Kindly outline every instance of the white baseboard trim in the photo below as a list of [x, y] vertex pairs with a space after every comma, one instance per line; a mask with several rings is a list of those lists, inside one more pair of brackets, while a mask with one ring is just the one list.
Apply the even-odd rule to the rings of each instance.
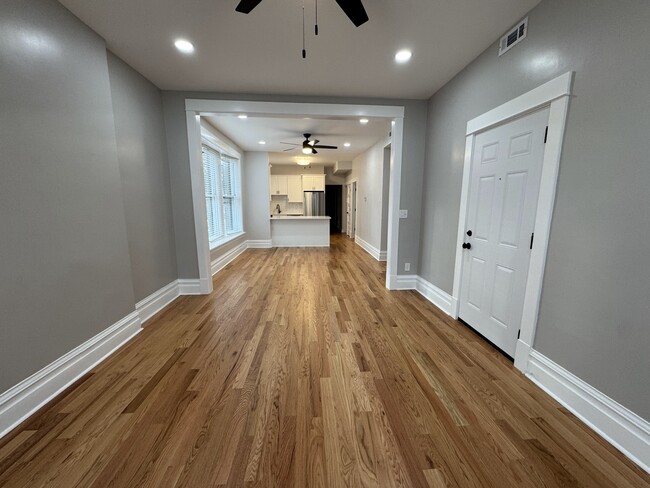
[[396, 275], [390, 278], [393, 285], [390, 289], [397, 290], [415, 290], [418, 277], [417, 275]]
[[531, 350], [528, 362], [527, 376], [542, 389], [564, 406], [615, 447], [650, 474], [650, 423], [618, 403], [535, 350]]
[[380, 251], [379, 254], [379, 261], [384, 262], [388, 261], [387, 260], [387, 251]]
[[272, 248], [272, 242], [269, 238], [269, 240], [248, 240], [247, 243], [247, 248], [252, 249], [265, 249]]
[[164, 308], [175, 300], [180, 294], [178, 280], [175, 280], [147, 297], [136, 304], [136, 309], [139, 314], [141, 322], [145, 322], [154, 316]]
[[139, 313], [135, 311], [42, 369], [0, 395], [0, 439], [39, 409], [54, 398], [87, 372], [128, 341], [142, 330]]
[[205, 280], [197, 279], [178, 279], [177, 281], [180, 295], [200, 295], [205, 294], [204, 290], [206, 289]]
[[361, 238], [357, 235], [355, 237], [355, 243], [371, 255], [375, 260], [381, 261], [381, 254], [380, 250], [370, 244], [366, 241]]
[[448, 315], [453, 316], [453, 299], [450, 295], [421, 277], [417, 275], [416, 286], [416, 290], [432, 303]]
[[453, 317], [453, 311], [455, 300], [448, 294], [439, 288], [417, 275], [394, 275], [390, 277], [390, 290], [417, 290], [423, 296], [437, 307], [447, 314]]
[[245, 241], [240, 244], [224, 254], [218, 258], [211, 262], [211, 271], [212, 277], [224, 268], [248, 248], [247, 241]]

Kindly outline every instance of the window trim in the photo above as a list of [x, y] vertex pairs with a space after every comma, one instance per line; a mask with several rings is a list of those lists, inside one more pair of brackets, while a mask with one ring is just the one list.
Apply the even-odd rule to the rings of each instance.
[[[213, 137], [209, 138], [202, 134], [201, 141], [202, 146], [205, 146], [217, 153], [219, 161], [216, 170], [216, 193], [213, 197], [217, 203], [220, 221], [225, 236], [213, 240], [209, 240], [209, 250], [211, 251], [239, 237], [244, 234], [242, 184], [241, 172], [242, 174], [241, 157], [235, 150], [236, 155], [232, 155], [217, 144]], [[238, 223], [239, 230], [229, 233], [226, 228], [223, 191], [222, 174], [222, 156], [237, 161], [236, 167], [235, 186], [236, 192], [234, 197], [230, 197], [235, 204], [235, 208], [238, 214]], [[204, 194], [204, 199], [206, 202], [206, 211], [207, 209], [207, 199]]]

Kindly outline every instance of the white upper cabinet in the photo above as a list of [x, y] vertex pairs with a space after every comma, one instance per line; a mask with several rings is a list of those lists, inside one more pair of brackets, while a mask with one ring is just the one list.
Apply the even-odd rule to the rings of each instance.
[[325, 191], [325, 174], [315, 174], [313, 175], [302, 175], [302, 185], [303, 191]]
[[285, 175], [271, 175], [270, 180], [270, 191], [271, 195], [288, 195], [288, 177]]
[[291, 175], [287, 177], [288, 179], [288, 201], [294, 203], [303, 203], [303, 195], [302, 180], [300, 175]]

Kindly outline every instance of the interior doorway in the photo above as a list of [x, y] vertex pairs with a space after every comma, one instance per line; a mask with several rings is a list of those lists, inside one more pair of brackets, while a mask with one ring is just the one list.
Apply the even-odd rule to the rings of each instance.
[[[197, 294], [206, 294], [212, 292], [211, 264], [208, 237], [206, 204], [202, 189], [204, 182], [201, 148], [200, 121], [201, 116], [226, 115], [240, 120], [240, 115], [250, 121], [256, 118], [270, 118], [300, 116], [303, 120], [333, 117], [356, 119], [362, 115], [370, 120], [381, 119], [392, 122], [392, 133], [393, 161], [391, 166], [389, 200], [389, 212], [388, 225], [389, 231], [386, 273], [386, 288], [395, 290], [399, 285], [397, 278], [399, 235], [399, 208], [405, 108], [401, 106], [388, 106], [364, 105], [287, 102], [269, 102], [241, 100], [185, 99], [185, 105], [190, 174], [194, 220], [197, 265], [198, 271]], [[256, 142], [255, 151], [259, 150], [261, 140]]]
[[[538, 318], [554, 203], [560, 165], [562, 144], [569, 108], [573, 78], [573, 72], [567, 72], [467, 122], [466, 138], [453, 286], [450, 309], [450, 316], [460, 318], [461, 300], [470, 301], [472, 293], [481, 293], [480, 280], [471, 278], [471, 267], [468, 263], [473, 259], [471, 251], [480, 251], [474, 242], [467, 240], [483, 232], [477, 230], [477, 212], [481, 206], [477, 204], [470, 207], [471, 197], [481, 200], [480, 189], [472, 188], [472, 183], [477, 181], [474, 172], [477, 161], [488, 164], [499, 157], [499, 147], [487, 143], [475, 144], [479, 137], [495, 128], [505, 127], [509, 124], [548, 110], [547, 123], [543, 131], [543, 152], [532, 229], [525, 240], [515, 243], [517, 247], [524, 247], [529, 254], [524, 266], [526, 275], [521, 291], [523, 295], [522, 310], [517, 324], [514, 347], [510, 346], [507, 353], [514, 356], [515, 368], [527, 373]], [[506, 143], [507, 157], [534, 151], [535, 136], [525, 137], [531, 133], [531, 128], [518, 132], [513, 132]], [[508, 242], [512, 245], [513, 232], [524, 219], [521, 211], [500, 217], [506, 225], [489, 239], [502, 246]], [[500, 307], [509, 305], [503, 294], [509, 287], [498, 285], [491, 299]], [[517, 195], [509, 190], [516, 189], [516, 178], [513, 171], [509, 188], [504, 185], [502, 196]], [[502, 280], [509, 274], [512, 280], [515, 276], [505, 268], [513, 269], [506, 264], [501, 265], [498, 278]], [[489, 174], [484, 174], [484, 194], [489, 195]], [[488, 261], [477, 254], [476, 258], [475, 277], [478, 279], [480, 260]], [[518, 186], [524, 190], [527, 183], [520, 177]], [[491, 219], [482, 218], [484, 222], [489, 222], [492, 230]], [[495, 172], [495, 185], [499, 177]], [[492, 204], [488, 210], [495, 211]]]
[[534, 235], [535, 219], [544, 154], [545, 135], [550, 111], [546, 108], [539, 111], [476, 134], [472, 160], [466, 238], [462, 246], [464, 263], [461, 287], [459, 317], [510, 356], [514, 356], [521, 321], [527, 277]]
[[346, 233], [350, 239], [354, 239], [356, 234], [356, 219], [357, 197], [357, 182], [353, 181], [346, 185], [347, 197], [346, 201], [347, 229]]
[[342, 213], [343, 209], [342, 204], [342, 185], [326, 185], [325, 190], [325, 215], [330, 217], [330, 234], [340, 233], [342, 230]]
[[390, 185], [391, 144], [388, 144], [384, 149], [383, 153], [382, 174], [381, 214], [381, 224], [380, 251], [379, 255], [380, 261], [385, 261], [387, 256], [388, 236], [389, 191]]

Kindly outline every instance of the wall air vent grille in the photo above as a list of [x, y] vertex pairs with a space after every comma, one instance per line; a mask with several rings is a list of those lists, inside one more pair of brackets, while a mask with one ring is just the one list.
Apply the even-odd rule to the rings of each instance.
[[528, 18], [526, 17], [514, 27], [505, 34], [501, 39], [499, 45], [499, 56], [503, 55], [506, 52], [526, 37], [528, 29]]

